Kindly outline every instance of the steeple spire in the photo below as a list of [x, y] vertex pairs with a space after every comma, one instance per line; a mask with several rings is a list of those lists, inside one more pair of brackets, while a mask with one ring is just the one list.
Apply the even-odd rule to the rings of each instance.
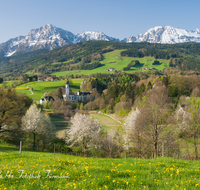
[[67, 78], [66, 85], [66, 95], [69, 99], [69, 82]]

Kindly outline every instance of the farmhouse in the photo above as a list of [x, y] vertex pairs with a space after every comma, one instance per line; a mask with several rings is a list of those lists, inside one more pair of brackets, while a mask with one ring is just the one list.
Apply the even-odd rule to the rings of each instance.
[[80, 91], [73, 93], [73, 92], [69, 87], [69, 82], [67, 79], [66, 84], [66, 88], [64, 96], [63, 94], [63, 99], [65, 100], [69, 98], [71, 102], [73, 102], [77, 100], [80, 101], [86, 101], [87, 96], [91, 94], [90, 92], [80, 92]]
[[41, 106], [44, 102], [50, 101], [54, 101], [54, 98], [50, 96], [46, 96], [40, 100], [40, 102]]
[[105, 71], [115, 71], [115, 69], [113, 68], [108, 68], [110, 69], [105, 69]]
[[56, 81], [60, 79], [57, 77], [42, 77], [37, 79], [39, 80], [37, 81]]

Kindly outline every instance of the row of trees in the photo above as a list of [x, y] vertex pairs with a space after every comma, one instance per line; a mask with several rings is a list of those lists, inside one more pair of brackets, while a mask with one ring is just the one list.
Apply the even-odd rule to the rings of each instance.
[[123, 56], [134, 57], [141, 57], [139, 58], [146, 56], [151, 56], [155, 58], [156, 59], [167, 59], [174, 58], [178, 58], [181, 56], [177, 53], [173, 53], [175, 52], [173, 51], [160, 50], [155, 48], [151, 48], [141, 49], [132, 48], [121, 52], [122, 57]]

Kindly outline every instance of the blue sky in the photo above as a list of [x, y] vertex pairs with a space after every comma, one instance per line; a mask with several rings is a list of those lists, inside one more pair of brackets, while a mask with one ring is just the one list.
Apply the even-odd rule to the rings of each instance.
[[184, 0], [125, 0], [52, 0], [36, 0], [32, 1], [26, 0], [0, 0], [0, 43], [4, 42], [20, 35], [27, 35], [30, 30], [33, 29], [38, 28], [48, 23], [77, 34], [87, 30], [104, 32], [106, 35], [121, 39], [131, 36], [134, 36], [141, 33], [145, 33], [148, 29], [157, 26], [173, 26], [184, 29], [193, 29], [200, 28], [199, 22], [200, 14], [200, 0], [192, 0], [188, 1]]

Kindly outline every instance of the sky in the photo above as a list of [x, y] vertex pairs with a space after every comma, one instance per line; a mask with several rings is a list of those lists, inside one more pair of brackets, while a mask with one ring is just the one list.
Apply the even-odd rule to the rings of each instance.
[[172, 26], [184, 29], [195, 29], [200, 28], [199, 22], [200, 14], [199, 8], [200, 4], [199, 0], [151, 0], [36, 0], [32, 1], [26, 0], [0, 0], [0, 44], [10, 39], [21, 35], [26, 36], [31, 29], [35, 29], [47, 24], [51, 24], [55, 26], [71, 32], [75, 34], [81, 33], [89, 30], [102, 32], [109, 36], [121, 39], [132, 36], [135, 36], [141, 33], [145, 33], [147, 30], [156, 26]]

